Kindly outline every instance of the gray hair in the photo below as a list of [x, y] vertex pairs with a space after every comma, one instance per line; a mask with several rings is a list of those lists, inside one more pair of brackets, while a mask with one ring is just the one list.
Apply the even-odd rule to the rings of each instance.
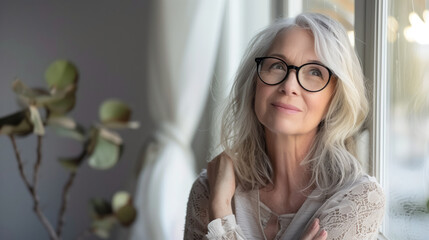
[[279, 20], [258, 33], [251, 41], [239, 67], [231, 92], [229, 102], [225, 109], [222, 120], [221, 135], [221, 143], [225, 153], [231, 157], [234, 163], [235, 171], [238, 182], [243, 188], [248, 190], [263, 186], [271, 182], [273, 171], [271, 164], [266, 152], [263, 126], [258, 120], [254, 111], [254, 100], [256, 85], [256, 65], [254, 59], [266, 55], [274, 40], [281, 31], [296, 27], [309, 30], [313, 34], [315, 45], [315, 51], [318, 57], [326, 66], [332, 70], [337, 78], [335, 92], [325, 118], [320, 124], [315, 140], [307, 156], [303, 162], [311, 165], [312, 175], [309, 186], [315, 186], [329, 195], [334, 193], [345, 184], [355, 180], [363, 170], [354, 154], [355, 139], [367, 115], [368, 109], [368, 103], [365, 93], [364, 78], [358, 57], [350, 43], [346, 32], [341, 24], [334, 20], [321, 14], [313, 13], [303, 13], [294, 18]]

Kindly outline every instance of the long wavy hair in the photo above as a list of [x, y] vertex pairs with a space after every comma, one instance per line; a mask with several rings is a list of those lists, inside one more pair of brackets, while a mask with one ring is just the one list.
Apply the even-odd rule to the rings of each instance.
[[221, 144], [224, 150], [233, 160], [238, 183], [246, 190], [265, 186], [272, 181], [273, 169], [266, 151], [264, 130], [262, 124], [258, 121], [254, 109], [254, 100], [256, 85], [256, 65], [254, 59], [266, 55], [274, 40], [281, 31], [296, 27], [309, 30], [313, 34], [315, 52], [320, 60], [333, 71], [337, 80], [334, 94], [325, 118], [319, 125], [315, 139], [303, 163], [309, 164], [312, 174], [309, 186], [315, 186], [328, 195], [335, 193], [344, 185], [353, 181], [361, 174], [362, 170], [360, 163], [355, 156], [355, 139], [367, 115], [368, 109], [368, 103], [365, 92], [364, 78], [358, 57], [350, 43], [346, 32], [340, 23], [324, 15], [315, 13], [303, 13], [294, 18], [285, 19], [277, 21], [260, 32], [252, 39], [240, 64], [222, 120], [221, 129]]

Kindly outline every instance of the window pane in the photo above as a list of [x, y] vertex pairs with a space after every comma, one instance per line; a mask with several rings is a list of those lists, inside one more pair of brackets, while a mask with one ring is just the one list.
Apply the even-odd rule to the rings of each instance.
[[429, 44], [429, 15], [428, 6], [424, 0], [405, 1], [401, 0], [394, 0], [389, 2], [388, 35], [388, 79], [390, 87], [390, 93], [389, 120], [388, 124], [389, 132], [388, 153], [390, 154], [386, 162], [386, 171], [388, 188], [386, 192], [389, 208], [387, 217], [386, 234], [389, 239], [427, 239], [429, 235], [429, 211], [427, 206], [429, 198]]
[[335, 19], [341, 23], [345, 27], [348, 32], [350, 40], [354, 46], [354, 0], [303, 0], [302, 2], [303, 12], [316, 12], [324, 14], [329, 16]]

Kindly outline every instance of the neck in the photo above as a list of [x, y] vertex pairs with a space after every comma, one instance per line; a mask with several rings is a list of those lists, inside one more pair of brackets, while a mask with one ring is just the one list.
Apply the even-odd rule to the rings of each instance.
[[307, 155], [316, 136], [316, 130], [304, 135], [286, 135], [288, 136], [277, 134], [266, 130], [266, 144], [268, 156], [270, 158], [274, 173], [273, 178], [273, 184], [272, 188], [274, 191], [278, 190], [288, 195], [301, 192], [308, 184], [311, 177], [311, 173], [307, 165], [302, 165], [302, 162]]

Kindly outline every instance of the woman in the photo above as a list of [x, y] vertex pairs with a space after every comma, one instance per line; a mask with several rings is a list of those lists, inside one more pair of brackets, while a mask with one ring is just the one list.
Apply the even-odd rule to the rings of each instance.
[[365, 95], [364, 77], [357, 57], [342, 26], [337, 22], [321, 14], [305, 13], [294, 18], [277, 22], [260, 32], [252, 41], [239, 69], [234, 85], [230, 103], [225, 112], [222, 126], [222, 144], [225, 151], [209, 163], [207, 172], [203, 172], [194, 184], [189, 197], [184, 239], [375, 239], [384, 213], [384, 194], [374, 178], [363, 174], [359, 163], [353, 154], [354, 140], [367, 115], [368, 105]]

